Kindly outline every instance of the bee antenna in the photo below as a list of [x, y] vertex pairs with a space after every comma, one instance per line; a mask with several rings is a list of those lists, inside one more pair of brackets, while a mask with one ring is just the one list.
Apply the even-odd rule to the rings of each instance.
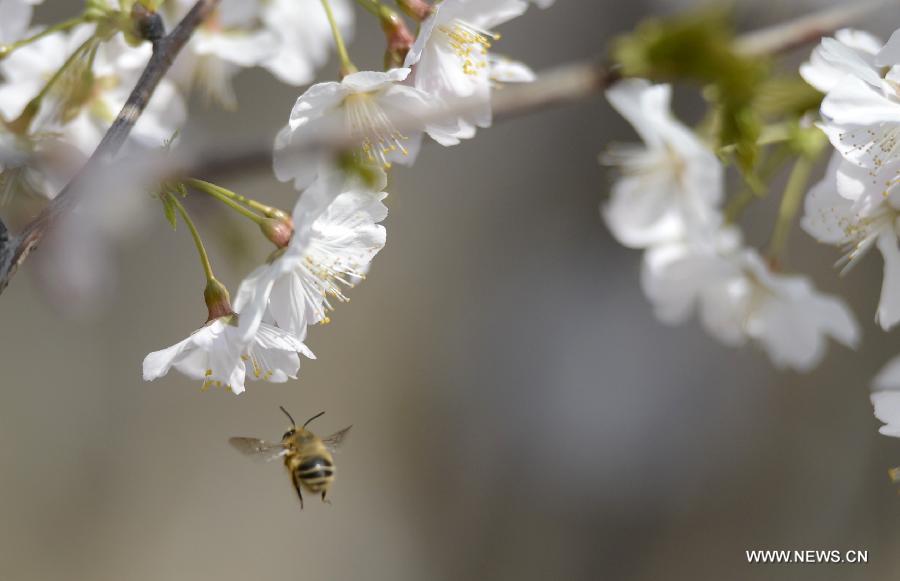
[[325, 414], [325, 411], [323, 411], [313, 416], [309, 419], [303, 424], [303, 428], [305, 428], [309, 423]]
[[296, 423], [292, 416], [291, 415], [283, 406], [279, 406], [280, 410], [289, 418], [293, 426], [296, 427]]

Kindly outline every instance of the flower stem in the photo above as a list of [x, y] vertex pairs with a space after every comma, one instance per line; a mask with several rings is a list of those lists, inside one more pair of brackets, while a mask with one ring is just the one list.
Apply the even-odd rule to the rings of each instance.
[[[97, 44], [97, 37], [93, 34], [79, 46], [67, 59], [62, 65], [50, 78], [44, 85], [39, 93], [29, 101], [18, 118], [9, 123], [8, 126], [13, 132], [26, 133], [34, 117], [38, 113], [41, 104], [43, 100], [50, 91], [73, 64], [86, 53], [95, 51]], [[87, 69], [89, 72], [92, 67], [92, 62]], [[93, 62], [93, 54], [91, 59]]]
[[378, 0], [357, 0], [357, 3], [373, 15], [380, 18], [380, 11], [381, 5]]
[[11, 44], [0, 46], [0, 60], [7, 57], [16, 50], [20, 48], [28, 45], [54, 33], [67, 31], [86, 21], [83, 15], [77, 17], [67, 20], [49, 27], [27, 38], [21, 39]]
[[791, 228], [795, 217], [798, 211], [805, 192], [809, 177], [815, 164], [815, 158], [807, 156], [800, 156], [795, 164], [791, 172], [783, 194], [775, 227], [769, 245], [768, 255], [773, 260], [781, 262]]
[[185, 184], [193, 188], [208, 194], [222, 202], [240, 214], [260, 225], [264, 222], [265, 218], [242, 205], [235, 199], [243, 198], [230, 191], [205, 181], [193, 178], [185, 180]]
[[205, 189], [215, 190], [219, 193], [235, 201], [245, 205], [269, 218], [286, 218], [288, 214], [282, 210], [269, 206], [251, 198], [248, 198], [242, 195], [212, 183], [203, 180], [191, 178], [185, 181], [189, 185], [198, 189]]
[[172, 203], [178, 211], [190, 231], [202, 264], [207, 281], [211, 282], [216, 280], [211, 265], [209, 258], [197, 229], [184, 207], [180, 202], [175, 195], [167, 194]]
[[[762, 199], [768, 194], [768, 189], [764, 187], [761, 189], [755, 185], [747, 184], [740, 192], [731, 198], [725, 208], [725, 218], [728, 223], [736, 223], [745, 209], [754, 201]], [[781, 170], [792, 154], [791, 149], [785, 145], [775, 148], [760, 164], [760, 168], [756, 174], [758, 182], [763, 183], [770, 180], [777, 172]]]
[[344, 40], [335, 19], [330, 5], [329, 0], [320, 0], [325, 11], [335, 42], [338, 54], [341, 61], [341, 75], [344, 76], [357, 72], [357, 68], [351, 61], [345, 45]]

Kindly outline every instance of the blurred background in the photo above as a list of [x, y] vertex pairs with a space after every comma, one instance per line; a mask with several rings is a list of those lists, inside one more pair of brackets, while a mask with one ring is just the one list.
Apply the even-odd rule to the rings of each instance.
[[[789, 267], [810, 274], [820, 289], [847, 297], [865, 329], [863, 348], [855, 353], [832, 344], [825, 362], [813, 374], [775, 373], [764, 354], [750, 347], [733, 351], [715, 342], [694, 323], [675, 328], [659, 325], [638, 285], [640, 253], [619, 247], [604, 228], [597, 209], [612, 179], [595, 159], [608, 142], [638, 139], [600, 97], [590, 101], [504, 122], [455, 148], [426, 147], [413, 170], [398, 169], [391, 178], [387, 243], [366, 280], [324, 327], [313, 328], [307, 341], [319, 360], [304, 362], [299, 381], [283, 385], [252, 384], [242, 397], [201, 388], [175, 373], [153, 384], [142, 383], [139, 369], [145, 353], [172, 344], [203, 323], [202, 276], [186, 230], [171, 231], [158, 208], [151, 208], [143, 227], [115, 250], [117, 270], [90, 311], [76, 309], [36, 255], [1, 298], [3, 388], [0, 403], [0, 580], [351, 579], [379, 580], [466, 579], [528, 580], [863, 579], [895, 577], [900, 569], [900, 498], [885, 471], [900, 462], [900, 442], [878, 435], [868, 396], [869, 381], [900, 345], [873, 325], [882, 264], [875, 252], [846, 278], [831, 269], [838, 253], [793, 230]], [[560, 0], [548, 11], [533, 10], [504, 28], [499, 49], [540, 69], [601, 55], [608, 40], [646, 17], [689, 9], [692, 2]], [[353, 433], [337, 460], [339, 472], [330, 507], [310, 497], [302, 513], [282, 466], [255, 464], [226, 445], [235, 434], [277, 439], [287, 426], [278, 404], [300, 418], [328, 410], [313, 426], [324, 435], [353, 423]], [[271, 143], [299, 93], [256, 69], [238, 77], [239, 113], [227, 113], [197, 100], [184, 140], [201, 148], [241, 150]], [[232, 288], [269, 250], [251, 226], [210, 211], [201, 222], [217, 271]], [[743, 552], [752, 549], [868, 549], [869, 565], [748, 565]], [[824, 3], [750, 0], [734, 4], [738, 26], [744, 31], [802, 14]], [[231, 188], [290, 208], [294, 193], [265, 171], [211, 176]], [[378, 65], [383, 42], [376, 24], [360, 11], [351, 53], [360, 65]], [[750, 240], [761, 244], [769, 235], [778, 195], [749, 209], [743, 222]], [[77, 11], [78, 3], [46, 0], [38, 20], [49, 23]], [[895, 9], [863, 24], [886, 38], [900, 22]], [[696, 98], [679, 92], [675, 107], [684, 118], [697, 121]], [[236, 228], [253, 246], [245, 247], [227, 228]], [[332, 78], [333, 62], [319, 76]]]

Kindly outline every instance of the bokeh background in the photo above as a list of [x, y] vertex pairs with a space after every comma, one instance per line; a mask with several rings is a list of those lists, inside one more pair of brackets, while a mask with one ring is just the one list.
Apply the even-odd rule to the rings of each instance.
[[[178, 375], [147, 385], [139, 377], [143, 355], [179, 340], [203, 321], [202, 277], [186, 231], [171, 232], [157, 208], [115, 249], [117, 272], [88, 312], [65, 300], [65, 286], [31, 262], [0, 299], [2, 390], [0, 402], [0, 581], [274, 579], [456, 580], [855, 579], [895, 578], [900, 568], [900, 498], [885, 471], [900, 462], [900, 442], [879, 436], [868, 398], [868, 381], [898, 349], [896, 334], [882, 334], [873, 323], [882, 263], [874, 254], [844, 279], [830, 267], [838, 255], [795, 229], [790, 240], [790, 267], [810, 274], [821, 289], [847, 297], [866, 331], [858, 353], [832, 345], [823, 366], [809, 375], [775, 372], [759, 350], [723, 348], [693, 323], [672, 329], [657, 323], [638, 286], [639, 254], [616, 245], [596, 211], [611, 180], [595, 159], [606, 144], [637, 138], [600, 98], [501, 123], [456, 148], [426, 147], [413, 170], [400, 169], [391, 177], [387, 243], [366, 281], [325, 327], [312, 329], [308, 342], [319, 360], [304, 362], [300, 380], [286, 385], [253, 384], [243, 396], [201, 389]], [[686, 10], [691, 2], [561, 0], [547, 12], [536, 9], [504, 28], [501, 49], [541, 69], [602, 54], [608, 40], [646, 17]], [[342, 454], [331, 507], [310, 498], [302, 513], [282, 467], [252, 463], [226, 445], [233, 434], [277, 438], [286, 426], [278, 404], [300, 418], [328, 410], [313, 426], [323, 433], [355, 425]], [[230, 114], [196, 101], [184, 141], [211, 152], [268, 145], [299, 94], [259, 70], [238, 77], [240, 112]], [[251, 228], [207, 206], [196, 206], [220, 276], [233, 286], [268, 250]], [[869, 565], [748, 565], [745, 549], [868, 549]], [[824, 3], [756, 1], [735, 4], [737, 23], [746, 30], [804, 13]], [[215, 176], [231, 188], [290, 207], [293, 193], [264, 170]], [[377, 26], [361, 11], [351, 53], [361, 64], [378, 64], [382, 43]], [[743, 220], [750, 240], [761, 244], [769, 234], [777, 198], [753, 207]], [[46, 23], [77, 11], [74, 1], [47, 0], [38, 15]], [[866, 23], [886, 38], [900, 20], [894, 8]], [[695, 99], [679, 91], [678, 112], [696, 121]]]

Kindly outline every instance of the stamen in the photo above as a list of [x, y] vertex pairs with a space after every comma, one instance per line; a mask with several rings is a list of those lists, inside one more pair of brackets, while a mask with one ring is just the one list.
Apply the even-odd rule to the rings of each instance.
[[494, 32], [486, 30], [461, 20], [453, 20], [450, 24], [438, 27], [439, 31], [445, 35], [452, 50], [460, 58], [464, 74], [475, 75], [488, 67], [487, 55], [492, 43], [500, 39], [500, 35]]
[[360, 136], [362, 140], [361, 150], [366, 161], [380, 164], [386, 169], [390, 168], [391, 164], [388, 158], [392, 153], [399, 151], [405, 156], [410, 154], [401, 141], [409, 139], [397, 130], [392, 121], [375, 100], [373, 95], [366, 93], [361, 93], [348, 96], [345, 101], [348, 123], [352, 134]]

